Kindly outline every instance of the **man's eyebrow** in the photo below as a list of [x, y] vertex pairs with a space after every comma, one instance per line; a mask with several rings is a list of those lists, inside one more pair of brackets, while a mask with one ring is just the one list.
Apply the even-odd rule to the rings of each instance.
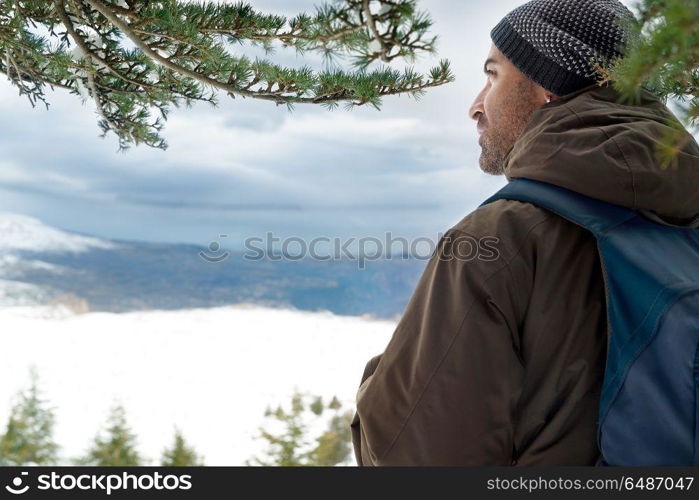
[[487, 65], [491, 63], [497, 64], [497, 61], [492, 58], [488, 58], [485, 62], [483, 68], [483, 72], [486, 73], [487, 73]]

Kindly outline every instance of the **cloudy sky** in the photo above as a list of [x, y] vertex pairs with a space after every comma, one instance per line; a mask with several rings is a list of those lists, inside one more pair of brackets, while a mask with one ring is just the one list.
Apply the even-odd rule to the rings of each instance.
[[[421, 60], [416, 67], [427, 68], [443, 57], [451, 59], [458, 80], [450, 85], [432, 90], [420, 102], [404, 96], [385, 100], [383, 109], [328, 110], [298, 105], [293, 113], [269, 103], [222, 98], [218, 109], [201, 103], [190, 110], [173, 110], [164, 132], [170, 146], [166, 152], [141, 146], [118, 154], [116, 137], [99, 138], [95, 107], [61, 91], [49, 94], [52, 109], [34, 108], [5, 81], [0, 83], [0, 210], [30, 215], [61, 228], [110, 238], [207, 244], [221, 234], [229, 234], [228, 247], [235, 247], [247, 237], [264, 235], [268, 230], [281, 237], [338, 236], [344, 238], [391, 234], [408, 238], [435, 237], [459, 221], [505, 181], [482, 173], [478, 167], [479, 149], [474, 121], [468, 117], [468, 107], [485, 82], [481, 69], [490, 46], [489, 30], [508, 12], [523, 2], [519, 0], [491, 0], [487, 2], [456, 2], [452, 0], [422, 0], [420, 6], [431, 13], [440, 42], [438, 56]], [[314, 0], [255, 0], [253, 5], [266, 11], [290, 14], [313, 10]], [[282, 60], [300, 65], [293, 52], [279, 54]]]

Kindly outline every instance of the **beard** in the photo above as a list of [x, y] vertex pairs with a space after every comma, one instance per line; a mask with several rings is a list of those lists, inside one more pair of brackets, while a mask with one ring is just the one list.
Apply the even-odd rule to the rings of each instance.
[[506, 95], [506, 97], [483, 125], [488, 127], [478, 140], [482, 149], [478, 164], [483, 172], [493, 175], [503, 175], [505, 168], [505, 160], [508, 154], [521, 134], [532, 113], [542, 105], [534, 99], [534, 84], [531, 80], [525, 79], [517, 84], [515, 89]]

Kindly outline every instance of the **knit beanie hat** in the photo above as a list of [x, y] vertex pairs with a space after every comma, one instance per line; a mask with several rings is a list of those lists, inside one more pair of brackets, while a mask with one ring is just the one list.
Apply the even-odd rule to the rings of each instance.
[[619, 0], [533, 0], [509, 12], [492, 30], [490, 35], [495, 46], [524, 74], [547, 90], [558, 96], [564, 95], [594, 84], [597, 80], [594, 65], [607, 66], [612, 57], [624, 55], [629, 33], [614, 19], [635, 17]]

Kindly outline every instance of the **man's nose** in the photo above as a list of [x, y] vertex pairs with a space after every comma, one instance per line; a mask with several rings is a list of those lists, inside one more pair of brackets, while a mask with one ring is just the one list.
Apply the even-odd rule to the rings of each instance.
[[477, 121], [484, 112], [483, 102], [484, 100], [484, 90], [482, 90], [476, 97], [472, 103], [469, 109], [469, 114], [470, 118]]

